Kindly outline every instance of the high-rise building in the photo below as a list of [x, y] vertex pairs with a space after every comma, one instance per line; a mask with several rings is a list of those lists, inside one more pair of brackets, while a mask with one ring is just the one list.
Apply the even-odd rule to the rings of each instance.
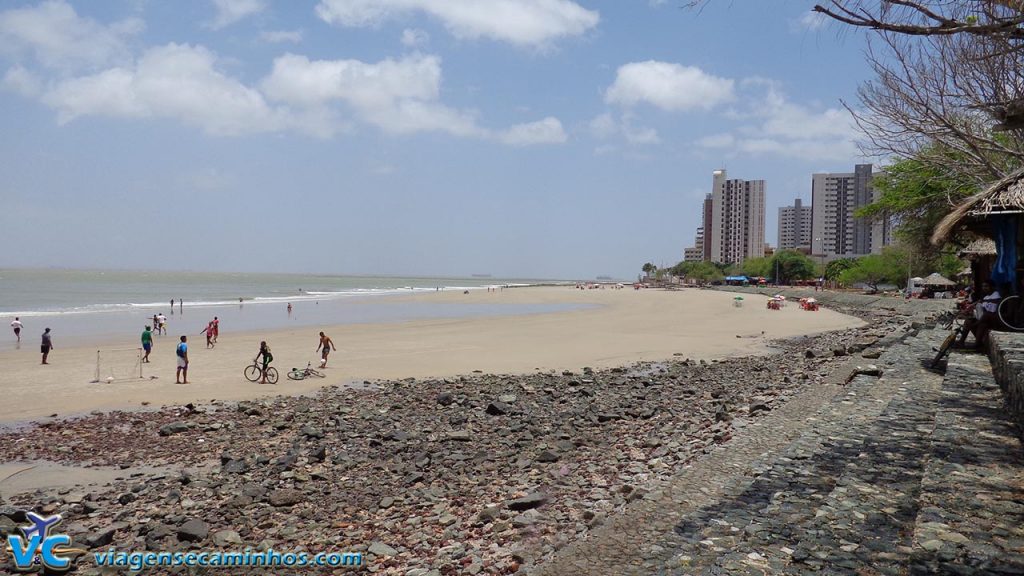
[[783, 206], [778, 209], [778, 233], [777, 250], [809, 250], [811, 245], [812, 206], [802, 206], [802, 200], [798, 197], [792, 206]]
[[711, 261], [711, 252], [712, 234], [714, 229], [713, 222], [713, 195], [710, 193], [705, 196], [703, 204], [703, 212], [702, 227], [699, 231], [701, 243], [695, 245], [702, 248], [702, 260], [707, 261]]
[[813, 254], [829, 259], [860, 256], [879, 252], [889, 241], [888, 221], [878, 223], [854, 216], [857, 210], [869, 204], [877, 198], [872, 183], [873, 177], [872, 164], [857, 164], [853, 173], [820, 173], [812, 175], [812, 200], [811, 249]]
[[[746, 258], [764, 257], [765, 205], [765, 180], [748, 181], [739, 179], [728, 179], [725, 169], [713, 172], [711, 235], [711, 247], [710, 262], [741, 264]], [[706, 228], [705, 237], [709, 236]]]

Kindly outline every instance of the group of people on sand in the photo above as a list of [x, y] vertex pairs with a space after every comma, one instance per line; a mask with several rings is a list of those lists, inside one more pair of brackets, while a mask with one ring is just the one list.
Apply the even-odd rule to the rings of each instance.
[[214, 348], [219, 334], [219, 318], [215, 316], [199, 334], [205, 334], [207, 348]]
[[[48, 364], [48, 357], [49, 353], [53, 348], [51, 332], [51, 328], [47, 327], [41, 337], [41, 343], [40, 350], [42, 355], [41, 364]], [[16, 318], [10, 323], [19, 345], [21, 340], [21, 333], [25, 325], [20, 321], [20, 317], [14, 317]]]

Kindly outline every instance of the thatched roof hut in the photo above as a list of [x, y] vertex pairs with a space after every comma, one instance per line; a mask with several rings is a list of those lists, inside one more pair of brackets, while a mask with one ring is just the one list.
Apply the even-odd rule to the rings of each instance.
[[927, 286], [939, 286], [944, 287], [955, 286], [955, 283], [936, 272], [925, 277], [919, 284]]
[[984, 190], [968, 198], [958, 206], [937, 225], [931, 238], [932, 243], [938, 245], [945, 241], [957, 230], [965, 227], [976, 233], [987, 236], [991, 234], [983, 220], [986, 217], [1001, 214], [1024, 214], [1024, 169], [1019, 169]]
[[995, 242], [991, 239], [987, 238], [980, 238], [973, 241], [963, 248], [957, 254], [958, 257], [971, 259], [990, 256], [995, 257], [997, 253]]

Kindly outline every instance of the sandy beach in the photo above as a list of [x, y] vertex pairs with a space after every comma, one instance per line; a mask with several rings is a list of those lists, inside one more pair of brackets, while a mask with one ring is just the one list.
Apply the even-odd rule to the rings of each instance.
[[[218, 346], [207, 350], [202, 335], [189, 334], [191, 362], [188, 385], [174, 384], [175, 348], [179, 333], [157, 336], [150, 363], [143, 366], [143, 381], [89, 383], [94, 378], [96, 349], [137, 346], [137, 333], [122, 340], [64, 348], [56, 332], [49, 366], [40, 365], [37, 334], [24, 335], [21, 348], [0, 353], [5, 372], [0, 422], [11, 423], [55, 415], [63, 417], [99, 410], [128, 409], [214, 400], [241, 400], [270, 395], [306, 393], [329, 385], [348, 386], [378, 379], [445, 377], [480, 371], [494, 374], [619, 366], [638, 361], [669, 359], [675, 355], [706, 359], [763, 352], [767, 340], [809, 334], [861, 325], [861, 321], [827, 309], [808, 313], [791, 304], [780, 311], [767, 311], [762, 297], [749, 296], [742, 307], [733, 307], [733, 294], [693, 289], [674, 291], [620, 289], [577, 290], [570, 287], [534, 287], [498, 291], [444, 292], [366, 300], [363, 306], [388, 306], [400, 298], [425, 302], [494, 302], [521, 304], [563, 303], [592, 305], [588, 309], [542, 314], [331, 326], [320, 327], [333, 339], [339, 350], [331, 355], [326, 379], [286, 380], [285, 371], [317, 361], [318, 328], [239, 332], [223, 325]], [[249, 383], [241, 373], [257, 353], [260, 339], [270, 343], [281, 378], [276, 386]]]

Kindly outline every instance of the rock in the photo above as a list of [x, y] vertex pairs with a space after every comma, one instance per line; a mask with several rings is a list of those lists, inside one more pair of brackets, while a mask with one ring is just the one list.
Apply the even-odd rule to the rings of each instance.
[[300, 433], [305, 437], [315, 439], [320, 439], [324, 437], [324, 433], [320, 429], [316, 427], [307, 425], [301, 428]]
[[537, 459], [536, 457], [537, 462], [546, 463], [551, 463], [556, 462], [560, 459], [558, 455], [548, 450], [543, 450], [538, 454]]
[[244, 474], [250, 470], [250, 465], [243, 460], [231, 460], [222, 466], [221, 471], [228, 474]]
[[209, 532], [209, 526], [203, 521], [196, 519], [190, 519], [177, 528], [177, 536], [180, 541], [197, 542], [205, 539]]
[[807, 349], [804, 353], [805, 358], [815, 358], [816, 356], [815, 352], [811, 349]]
[[385, 440], [396, 441], [403, 441], [407, 440], [411, 438], [410, 434], [401, 430], [394, 430], [385, 434], [383, 437]]
[[871, 348], [862, 352], [861, 356], [866, 359], [878, 359], [884, 351], [878, 348]]
[[447, 434], [447, 439], [453, 441], [468, 441], [472, 438], [471, 434], [469, 430], [455, 430], [457, 431], [452, 431]]
[[390, 497], [385, 497], [380, 500], [378, 504], [379, 508], [386, 509], [391, 507], [394, 503], [394, 498]]
[[212, 541], [215, 546], [223, 548], [229, 545], [237, 545], [242, 544], [242, 539], [238, 532], [231, 530], [221, 530], [214, 533], [212, 537]]
[[832, 350], [834, 356], [836, 357], [840, 357], [848, 355], [848, 353], [845, 347], [837, 347]]
[[511, 404], [516, 402], [517, 396], [513, 394], [505, 394], [498, 397], [498, 401], [507, 404]]
[[188, 431], [190, 429], [190, 425], [185, 422], [173, 422], [160, 427], [158, 431], [160, 436], [168, 436]]
[[512, 510], [517, 511], [523, 511], [539, 507], [547, 502], [548, 498], [545, 494], [538, 492], [533, 492], [523, 497], [508, 502], [507, 507]]
[[854, 371], [854, 375], [862, 375], [880, 377], [883, 372], [878, 366], [871, 364], [864, 366], [857, 366]]
[[273, 506], [278, 507], [292, 506], [299, 503], [303, 502], [306, 498], [303, 492], [295, 489], [289, 489], [280, 489], [270, 492], [268, 499], [269, 503]]
[[324, 445], [319, 445], [310, 451], [308, 456], [311, 461], [316, 462], [324, 462], [326, 459], [326, 449]]
[[501, 401], [489, 403], [486, 409], [486, 413], [490, 415], [495, 415], [495, 416], [508, 414], [511, 410], [511, 406]]
[[394, 556], [398, 554], [397, 550], [392, 547], [380, 542], [372, 542], [367, 550], [369, 553], [378, 556], [383, 556], [387, 557]]
[[436, 402], [443, 406], [449, 406], [454, 402], [454, 398], [452, 394], [447, 392], [441, 392], [436, 397]]
[[753, 415], [760, 412], [769, 412], [771, 409], [767, 404], [763, 403], [755, 403], [750, 406], [748, 411], [750, 415]]
[[478, 521], [485, 524], [493, 521], [500, 517], [501, 508], [497, 506], [490, 506], [482, 510], [478, 515]]

